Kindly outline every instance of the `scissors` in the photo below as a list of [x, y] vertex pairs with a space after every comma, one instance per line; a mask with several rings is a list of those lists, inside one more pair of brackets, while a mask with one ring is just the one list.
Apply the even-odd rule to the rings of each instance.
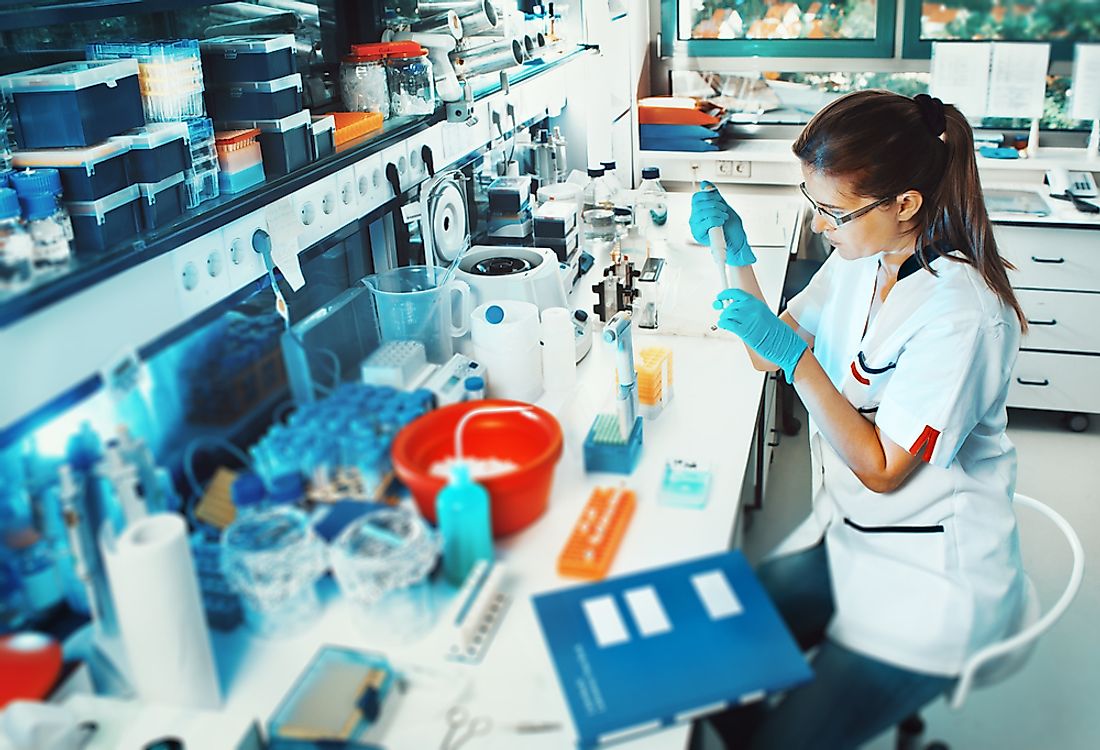
[[453, 706], [447, 711], [446, 718], [448, 729], [439, 750], [457, 750], [474, 737], [487, 734], [492, 729], [492, 720], [486, 716], [472, 717], [469, 711], [463, 706]]

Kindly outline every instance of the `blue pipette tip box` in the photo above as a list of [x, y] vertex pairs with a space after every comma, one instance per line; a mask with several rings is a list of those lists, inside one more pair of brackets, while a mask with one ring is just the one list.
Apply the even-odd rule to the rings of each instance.
[[624, 442], [619, 429], [618, 417], [613, 414], [599, 414], [595, 419], [585, 439], [583, 447], [585, 467], [586, 472], [603, 472], [629, 475], [635, 470], [641, 455], [643, 440], [643, 419], [637, 416], [629, 436]]

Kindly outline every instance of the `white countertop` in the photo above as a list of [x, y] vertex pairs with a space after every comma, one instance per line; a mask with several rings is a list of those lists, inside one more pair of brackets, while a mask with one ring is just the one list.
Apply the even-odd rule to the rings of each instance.
[[[688, 195], [670, 196], [668, 268], [678, 270], [681, 287], [675, 311], [667, 310], [678, 335], [634, 331], [634, 352], [652, 344], [672, 348], [675, 397], [656, 420], [646, 420], [641, 464], [631, 477], [584, 474], [580, 445], [596, 413], [613, 411], [614, 354], [596, 335], [592, 351], [579, 366], [576, 391], [540, 401], [562, 424], [565, 442], [547, 513], [529, 528], [497, 544], [498, 558], [509, 572], [503, 587], [514, 598], [482, 664], [474, 667], [445, 661], [438, 633], [406, 642], [401, 618], [383, 616], [383, 609], [410, 605], [398, 596], [371, 618], [358, 617], [353, 606], [337, 594], [331, 578], [320, 584], [325, 607], [318, 621], [296, 637], [264, 640], [245, 628], [212, 636], [226, 700], [223, 712], [238, 717], [253, 717], [263, 725], [319, 647], [327, 643], [383, 653], [400, 669], [409, 670], [409, 692], [392, 694], [368, 737], [388, 748], [437, 748], [446, 731], [445, 713], [456, 701], [468, 706], [474, 715], [488, 715], [497, 727], [469, 743], [470, 750], [490, 748], [561, 748], [574, 745], [575, 733], [530, 601], [530, 594], [574, 584], [556, 574], [556, 559], [593, 487], [624, 482], [637, 493], [638, 505], [612, 566], [611, 575], [728, 550], [740, 511], [739, 504], [765, 376], [753, 369], [742, 344], [727, 333], [708, 331], [716, 315], [710, 305], [718, 285], [708, 251], [687, 241]], [[734, 197], [758, 254], [757, 274], [768, 301], [777, 306], [792, 242], [796, 242], [802, 206], [796, 196], [780, 198]], [[710, 463], [713, 474], [709, 503], [702, 509], [667, 507], [656, 500], [666, 458], [685, 457]], [[632, 748], [683, 748], [689, 729], [681, 725], [631, 743]], [[561, 722], [561, 731], [520, 736], [502, 725], [523, 720]], [[591, 309], [590, 287], [600, 268], [580, 282], [573, 307]], [[454, 591], [439, 583], [433, 587], [436, 606], [442, 610]]]

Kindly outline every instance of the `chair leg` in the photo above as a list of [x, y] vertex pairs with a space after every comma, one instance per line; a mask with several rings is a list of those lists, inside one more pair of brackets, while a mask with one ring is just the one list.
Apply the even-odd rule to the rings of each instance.
[[898, 724], [896, 732], [896, 750], [921, 750], [921, 741], [925, 728], [924, 722], [918, 714], [913, 714]]

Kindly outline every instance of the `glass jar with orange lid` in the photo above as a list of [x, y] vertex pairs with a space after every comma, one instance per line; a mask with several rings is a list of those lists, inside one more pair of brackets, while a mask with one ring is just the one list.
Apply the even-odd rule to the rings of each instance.
[[433, 113], [436, 105], [433, 69], [426, 50], [416, 42], [407, 41], [389, 43], [385, 58], [391, 102], [390, 111], [393, 116], [410, 116], [429, 115]]
[[385, 57], [390, 44], [384, 43], [353, 45], [349, 55], [345, 56], [341, 62], [340, 75], [341, 97], [347, 112], [379, 112], [384, 119], [390, 117], [391, 107], [391, 100], [385, 63]]

